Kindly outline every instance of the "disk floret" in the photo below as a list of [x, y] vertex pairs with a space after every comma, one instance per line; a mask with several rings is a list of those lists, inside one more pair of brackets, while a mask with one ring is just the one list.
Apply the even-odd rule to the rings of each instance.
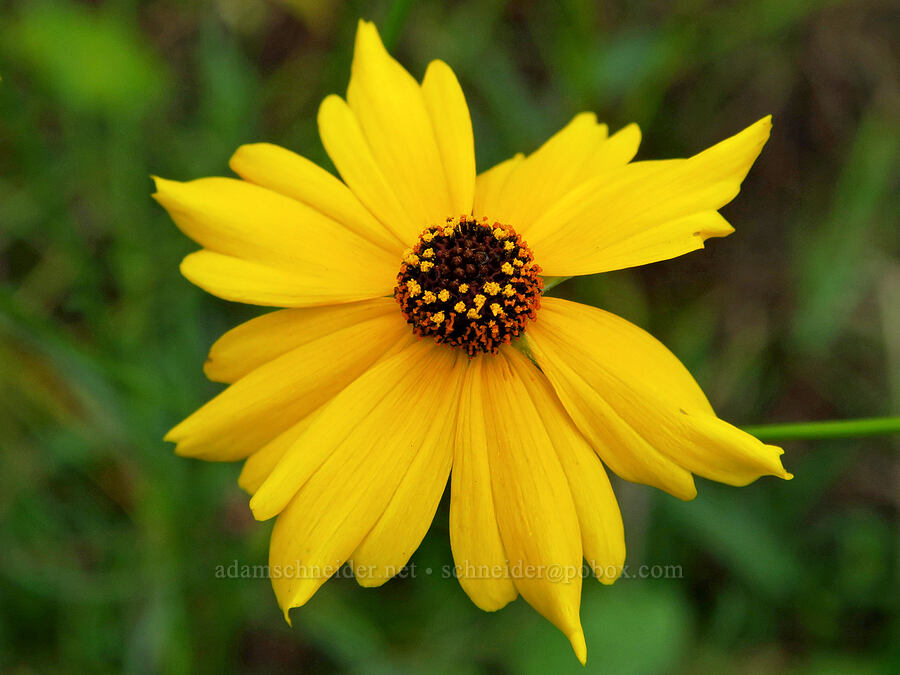
[[448, 219], [444, 224], [427, 228], [422, 232], [416, 245], [404, 253], [394, 293], [404, 316], [417, 335], [431, 337], [437, 342], [465, 350], [469, 356], [485, 353], [496, 353], [500, 346], [519, 336], [540, 307], [540, 296], [543, 285], [539, 267], [527, 245], [510, 226], [483, 218], [479, 221], [469, 216]]

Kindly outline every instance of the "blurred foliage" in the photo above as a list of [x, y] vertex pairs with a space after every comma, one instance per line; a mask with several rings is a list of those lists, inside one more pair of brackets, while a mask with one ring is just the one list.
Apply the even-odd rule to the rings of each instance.
[[[315, 113], [322, 96], [345, 89], [357, 17], [374, 18], [402, 61], [419, 77], [430, 58], [443, 58], [457, 70], [473, 112], [480, 170], [520, 150], [531, 150], [581, 109], [595, 110], [613, 129], [636, 120], [645, 132], [640, 158], [684, 156], [773, 113], [776, 131], [736, 202], [725, 209], [738, 232], [698, 253], [648, 267], [569, 281], [553, 292], [617, 311], [657, 334], [688, 364], [725, 418], [741, 423], [886, 414], [900, 407], [900, 267], [897, 256], [898, 12], [889, 1], [801, 0], [549, 3], [484, 0], [400, 2], [110, 0], [106, 2], [0, 0], [0, 566], [0, 672], [399, 672], [508, 673], [581, 672], [563, 637], [520, 600], [496, 615], [477, 611], [452, 579], [423, 575], [366, 591], [347, 578], [331, 581], [285, 626], [267, 580], [214, 578], [215, 565], [265, 563], [269, 525], [253, 523], [235, 480], [240, 467], [179, 460], [160, 439], [165, 430], [217, 391], [200, 373], [205, 351], [218, 334], [257, 312], [208, 297], [177, 275], [178, 260], [193, 248], [149, 198], [151, 173], [182, 179], [225, 173], [229, 154], [244, 141], [276, 141], [330, 167], [316, 136]], [[639, 673], [681, 672], [900, 673], [897, 440], [874, 439], [787, 444], [786, 466], [798, 476], [790, 484], [768, 479], [741, 490], [702, 481], [698, 499], [688, 505], [645, 487], [618, 483], [632, 564], [681, 565], [683, 579], [587, 583], [582, 606], [592, 672]], [[445, 503], [413, 562], [436, 569], [450, 562]]]

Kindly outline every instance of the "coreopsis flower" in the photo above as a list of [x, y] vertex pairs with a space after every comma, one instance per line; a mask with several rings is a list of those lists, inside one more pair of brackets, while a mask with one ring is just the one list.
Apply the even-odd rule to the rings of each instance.
[[180, 269], [189, 280], [221, 299], [280, 308], [234, 328], [213, 344], [204, 370], [210, 379], [231, 385], [168, 433], [180, 455], [216, 461], [245, 460], [239, 483], [251, 494], [250, 507], [258, 520], [275, 519], [269, 559], [276, 596], [287, 620], [345, 562], [364, 586], [380, 586], [404, 567], [428, 530], [449, 479], [450, 540], [460, 585], [479, 608], [496, 611], [520, 595], [567, 636], [582, 663], [587, 655], [579, 614], [583, 558], [602, 583], [613, 583], [626, 559], [622, 519], [604, 467], [626, 480], [651, 485], [687, 501], [696, 495], [693, 475], [742, 486], [765, 474], [789, 478], [780, 461], [781, 452], [718, 418], [700, 388], [676, 357], [648, 333], [607, 311], [542, 295], [543, 278], [594, 274], [676, 257], [734, 231], [717, 210], [731, 200], [770, 134], [769, 117], [689, 159], [633, 162], [641, 135], [633, 124], [610, 136], [593, 114], [580, 114], [533, 154], [516, 156], [476, 176], [473, 134], [466, 101], [452, 69], [439, 60], [429, 64], [421, 85], [387, 53], [373, 24], [360, 21], [347, 97], [328, 96], [320, 107], [317, 124], [325, 147], [343, 181], [289, 150], [267, 144], [244, 145], [229, 163], [239, 178], [206, 178], [184, 183], [158, 179], [156, 197], [183, 231], [204, 248], [185, 257]]

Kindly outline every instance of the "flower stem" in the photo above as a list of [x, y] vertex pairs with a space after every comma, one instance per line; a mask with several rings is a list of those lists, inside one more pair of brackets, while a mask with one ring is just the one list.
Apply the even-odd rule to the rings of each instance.
[[834, 420], [818, 422], [793, 423], [760, 425], [743, 427], [744, 430], [762, 441], [779, 440], [845, 438], [900, 433], [900, 415], [891, 417], [867, 418], [849, 420]]
[[381, 34], [383, 43], [389, 51], [395, 47], [401, 33], [408, 14], [413, 3], [412, 0], [395, 0], [392, 4], [387, 18], [382, 27]]

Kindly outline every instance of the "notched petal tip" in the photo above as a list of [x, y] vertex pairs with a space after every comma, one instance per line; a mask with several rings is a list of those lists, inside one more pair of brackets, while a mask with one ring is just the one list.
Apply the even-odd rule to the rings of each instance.
[[258, 489], [251, 498], [249, 502], [249, 506], [254, 519], [258, 521], [266, 521], [276, 516], [280, 513], [280, 509], [272, 506], [268, 492]]
[[164, 435], [163, 440], [167, 442], [172, 442], [177, 443], [185, 439], [185, 434], [183, 428], [187, 419], [180, 422], [173, 427]]
[[203, 453], [198, 451], [196, 445], [190, 442], [191, 429], [188, 423], [192, 416], [189, 416], [170, 429], [163, 438], [163, 442], [169, 442], [175, 444], [174, 452], [177, 456], [189, 458], [203, 458]]
[[205, 178], [196, 179], [189, 181], [181, 181], [162, 178], [157, 176], [153, 176], [156, 190], [150, 196], [167, 211], [177, 227], [190, 237], [195, 238], [189, 233], [191, 228], [187, 224], [190, 220], [189, 214], [195, 203], [196, 196], [195, 187], [217, 179]]
[[351, 71], [359, 65], [358, 61], [361, 57], [365, 58], [369, 58], [373, 56], [389, 56], [376, 26], [373, 22], [362, 19], [358, 22], [357, 32], [355, 38], [353, 61], [351, 67]]
[[160, 203], [165, 207], [168, 208], [167, 204], [165, 203], [168, 199], [177, 197], [177, 189], [184, 184], [183, 182], [164, 178], [151, 174], [151, 178], [154, 182], [155, 190], [150, 196]]
[[760, 459], [760, 467], [758, 477], [767, 476], [777, 477], [785, 480], [789, 480], [793, 478], [793, 474], [789, 473], [784, 467], [781, 458], [784, 454], [784, 449], [779, 446], [761, 443], [757, 442], [761, 451], [759, 455]]
[[777, 467], [770, 475], [781, 478], [784, 480], [792, 480], [795, 476], [784, 468], [781, 458], [784, 454], [784, 449], [779, 446], [766, 444], [763, 446], [767, 449], [775, 451], [776, 455], [774, 462], [777, 463]]
[[595, 125], [598, 124], [598, 119], [596, 113], [591, 111], [582, 111], [584, 112], [577, 113], [570, 123], [571, 124], [576, 122], [581, 123], [587, 123], [591, 125]]
[[726, 237], [734, 233], [735, 229], [731, 225], [726, 229], [724, 228], [719, 230], [711, 231], [696, 231], [692, 236], [697, 240], [697, 249], [705, 249], [707, 240]]

